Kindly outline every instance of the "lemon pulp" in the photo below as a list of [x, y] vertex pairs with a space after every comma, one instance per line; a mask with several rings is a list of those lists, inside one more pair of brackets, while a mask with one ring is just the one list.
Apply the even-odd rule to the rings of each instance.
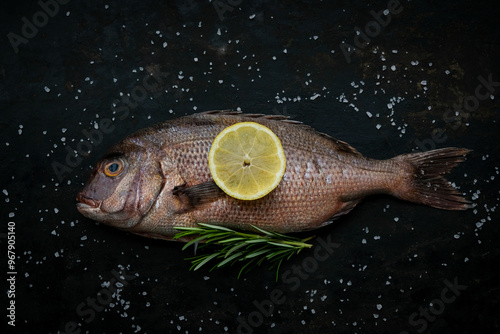
[[258, 123], [252, 122], [241, 122], [228, 127], [221, 132], [214, 140], [209, 153], [209, 166], [211, 174], [216, 184], [227, 194], [235, 198], [243, 200], [253, 200], [263, 197], [273, 190], [279, 183], [284, 175], [286, 164], [285, 155], [279, 138], [268, 128]]

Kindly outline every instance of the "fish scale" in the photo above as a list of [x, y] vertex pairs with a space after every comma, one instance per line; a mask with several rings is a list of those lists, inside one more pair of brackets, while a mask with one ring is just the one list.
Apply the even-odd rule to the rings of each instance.
[[[337, 184], [331, 185], [325, 182], [327, 175], [337, 175], [345, 163], [335, 161], [335, 157], [325, 153], [335, 148], [332, 141], [327, 138], [319, 138], [313, 133], [306, 131], [301, 141], [297, 141], [297, 135], [293, 132], [306, 130], [292, 124], [282, 123], [264, 118], [255, 118], [251, 120], [265, 125], [278, 135], [283, 145], [287, 161], [287, 168], [284, 179], [272, 193], [263, 199], [254, 201], [242, 201], [226, 196], [202, 209], [190, 212], [193, 221], [224, 225], [240, 229], [248, 229], [250, 224], [270, 230], [281, 232], [290, 232], [304, 229], [304, 222], [313, 220], [321, 224], [335, 213], [333, 204], [338, 201], [338, 197], [350, 186], [351, 178], [341, 183], [339, 177]], [[220, 120], [214, 120], [219, 126], [208, 125], [198, 129], [191, 138], [187, 138], [183, 145], [170, 147], [167, 143], [164, 148], [171, 157], [178, 162], [180, 174], [189, 186], [211, 180], [208, 164], [208, 154], [211, 144], [217, 135], [226, 127], [236, 123], [249, 120], [243, 116], [224, 117]], [[330, 146], [318, 146], [320, 141], [323, 141]], [[270, 221], [269, 216], [277, 217]], [[283, 202], [288, 204], [284, 209]], [[185, 148], [187, 141], [189, 149]], [[313, 225], [306, 229], [317, 227]]]

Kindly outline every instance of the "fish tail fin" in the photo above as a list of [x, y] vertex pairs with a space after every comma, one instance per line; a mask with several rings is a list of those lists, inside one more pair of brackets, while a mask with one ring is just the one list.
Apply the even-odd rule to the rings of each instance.
[[436, 208], [450, 210], [465, 210], [472, 207], [472, 203], [464, 198], [443, 176], [461, 162], [465, 160], [465, 156], [472, 150], [461, 148], [443, 148], [425, 152], [421, 152], [401, 155], [394, 158], [403, 162], [403, 167], [406, 172], [402, 182], [400, 182], [393, 193], [396, 197], [406, 200], [431, 206]]

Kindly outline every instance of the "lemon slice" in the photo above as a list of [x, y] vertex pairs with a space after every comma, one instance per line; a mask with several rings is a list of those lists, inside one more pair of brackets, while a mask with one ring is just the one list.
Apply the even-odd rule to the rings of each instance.
[[261, 198], [273, 190], [279, 183], [284, 175], [286, 164], [285, 155], [280, 140], [269, 128], [254, 122], [241, 122], [228, 127], [221, 132], [214, 140], [209, 153], [209, 166], [211, 174], [216, 184], [227, 194], [235, 198], [243, 200], [253, 200]]

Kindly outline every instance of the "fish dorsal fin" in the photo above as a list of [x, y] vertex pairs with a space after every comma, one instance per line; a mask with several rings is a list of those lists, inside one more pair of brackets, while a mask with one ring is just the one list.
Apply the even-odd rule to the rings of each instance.
[[228, 110], [213, 110], [211, 111], [206, 111], [201, 113], [195, 114], [195, 116], [200, 115], [200, 116], [207, 115], [222, 115], [220, 116], [228, 115], [246, 117], [246, 118], [261, 119], [281, 121], [286, 123], [302, 125], [305, 127], [310, 127], [302, 124], [302, 122], [290, 119], [290, 116], [281, 115], [277, 115], [257, 114], [259, 113], [251, 114], [243, 113], [242, 111]]
[[206, 111], [194, 114], [193, 116], [204, 115], [212, 115], [216, 114], [229, 115], [241, 115], [242, 113], [242, 111], [237, 111], [230, 109], [226, 109], [222, 110], [214, 110]]
[[261, 119], [265, 120], [269, 120], [281, 122], [298, 126], [304, 129], [307, 129], [311, 131], [315, 131], [311, 126], [306, 125], [299, 121], [290, 119], [290, 116], [281, 115], [277, 115], [257, 114], [258, 113], [252, 114], [248, 114], [241, 111], [227, 110], [214, 110], [210, 111], [207, 111], [200, 113], [195, 114], [191, 116], [198, 117], [202, 117], [206, 115], [221, 116], [238, 116], [248, 118], [250, 122], [252, 119], [257, 120]]
[[322, 134], [320, 135], [326, 136], [331, 140], [337, 144], [339, 150], [343, 151], [341, 152], [349, 153], [361, 156], [361, 153], [360, 153], [354, 148], [344, 141], [338, 140], [328, 135], [320, 133]]
[[291, 120], [289, 116], [281, 115], [252, 114], [246, 114], [241, 111], [237, 111], [228, 109], [226, 110], [217, 110], [207, 111], [193, 115], [193, 116], [214, 115], [218, 115], [222, 116], [226, 115], [235, 116], [239, 116], [248, 118], [259, 119], [273, 120], [296, 125], [308, 130], [316, 132], [319, 135], [332, 141], [337, 146], [338, 150], [343, 152], [362, 156], [357, 150], [345, 142], [334, 138], [327, 134], [319, 132], [315, 130], [311, 127], [302, 123], [301, 121]]

